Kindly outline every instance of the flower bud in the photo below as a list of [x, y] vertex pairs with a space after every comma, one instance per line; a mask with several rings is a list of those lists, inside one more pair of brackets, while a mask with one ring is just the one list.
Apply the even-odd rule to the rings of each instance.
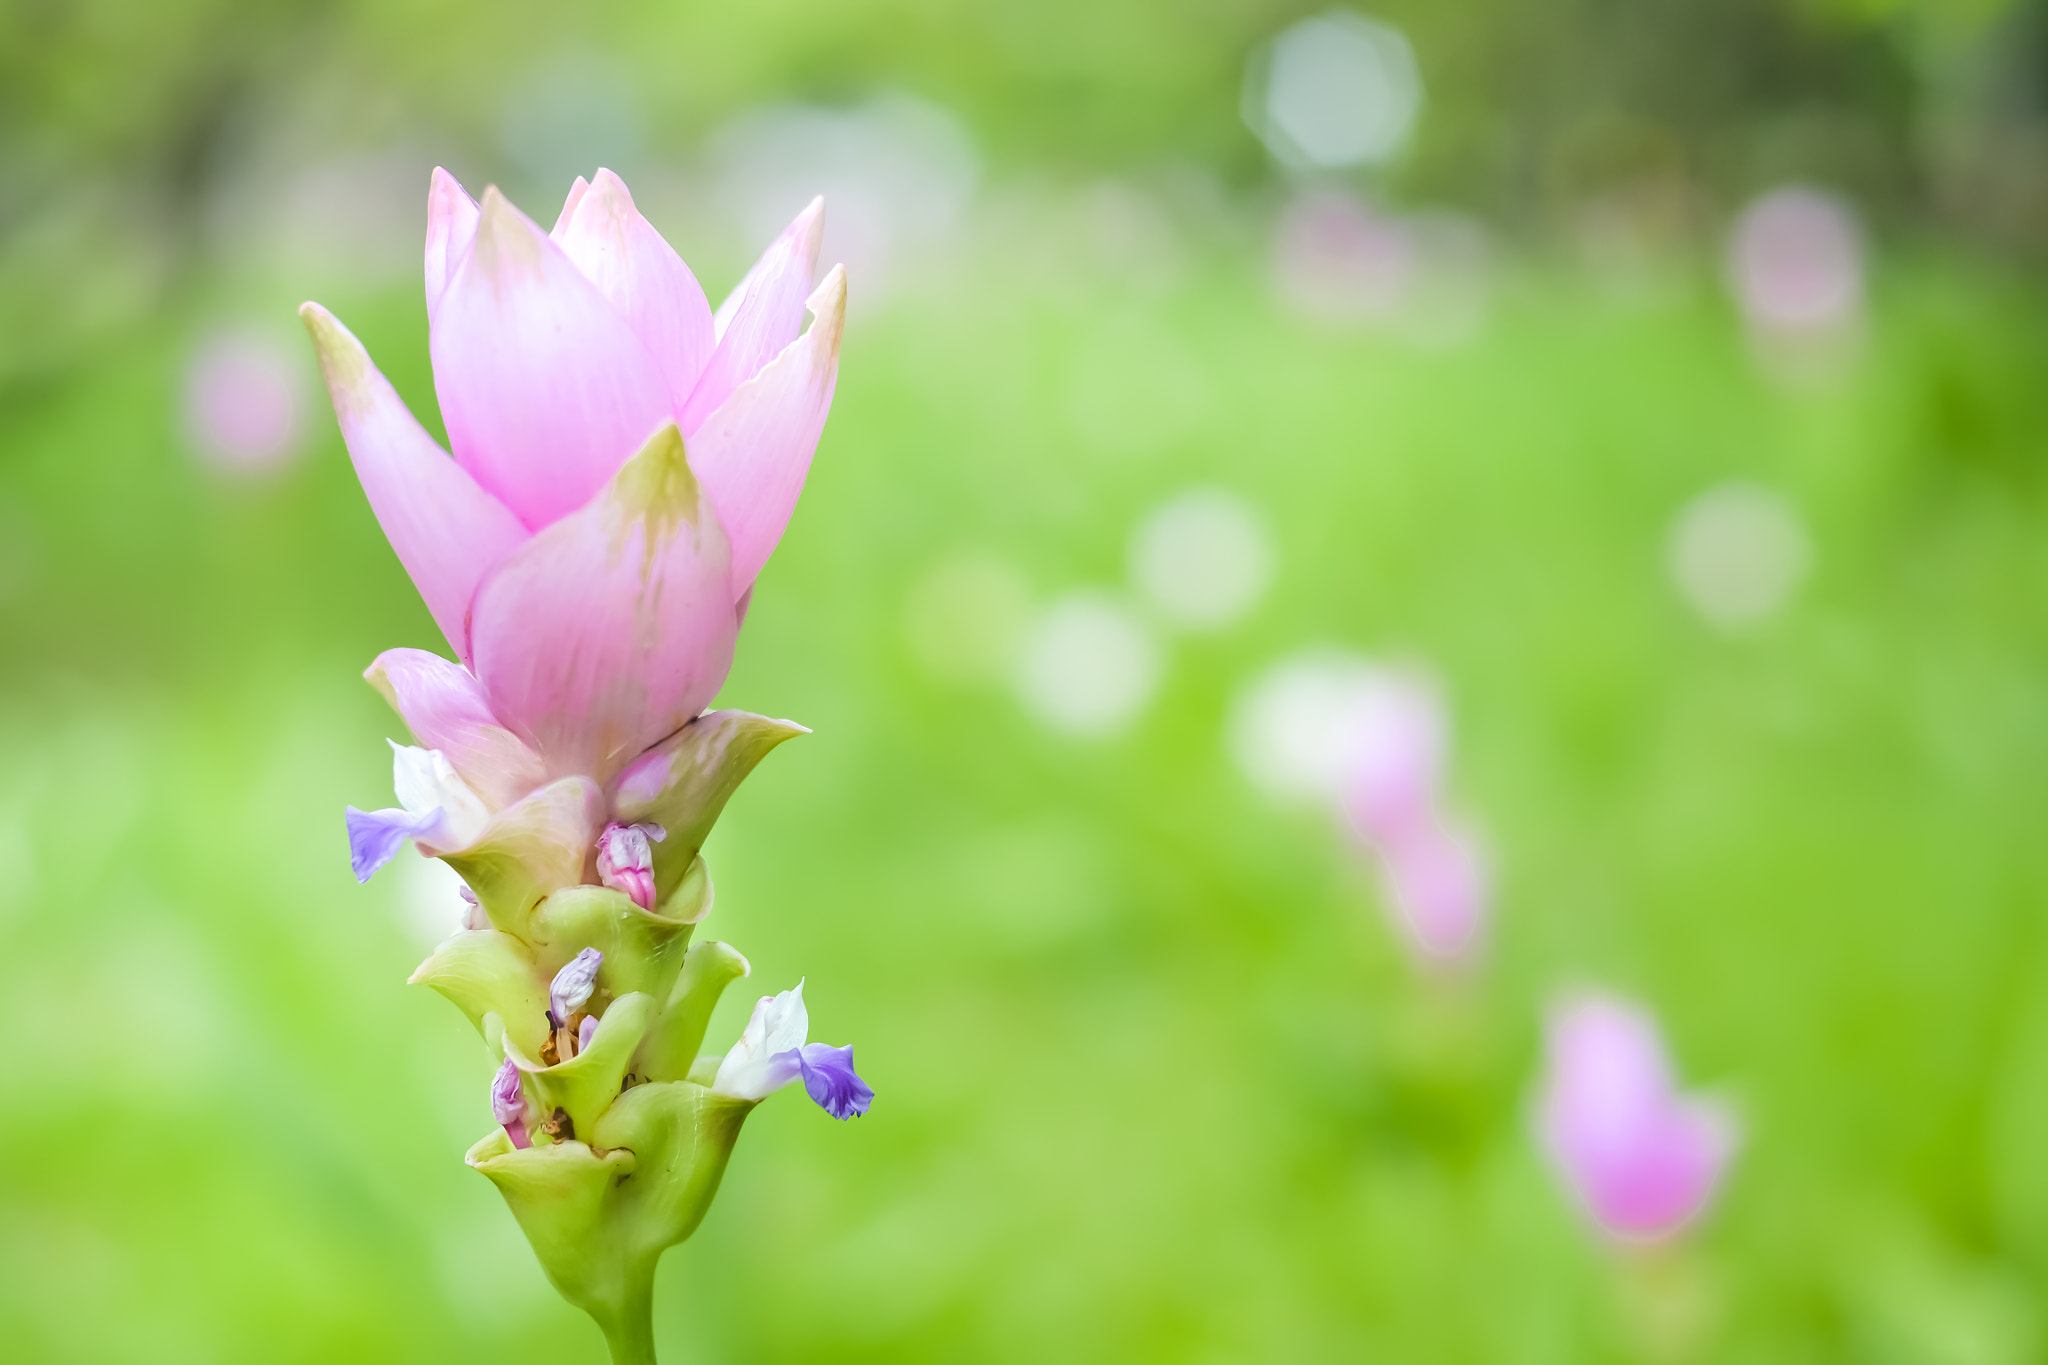
[[475, 894], [465, 882], [458, 886], [459, 893], [465, 905], [462, 921], [463, 929], [474, 931], [487, 929], [491, 927], [489, 919]]
[[596, 1034], [599, 1021], [595, 1016], [586, 1016], [583, 1020], [578, 1032], [577, 1049], [579, 1054], [589, 1048]]
[[598, 841], [596, 862], [601, 881], [605, 886], [624, 892], [642, 909], [653, 911], [656, 899], [656, 888], [650, 839], [658, 843], [665, 838], [665, 830], [658, 824], [625, 825], [614, 823], [607, 825]]
[[556, 1027], [565, 1026], [576, 1011], [587, 1003], [594, 991], [597, 973], [603, 961], [603, 954], [595, 948], [584, 948], [557, 973], [550, 987], [550, 1005]]
[[527, 1102], [523, 1092], [521, 1072], [509, 1056], [502, 1064], [493, 1081], [491, 1095], [494, 1118], [505, 1128], [508, 1137], [515, 1148], [526, 1148], [531, 1144], [526, 1128]]

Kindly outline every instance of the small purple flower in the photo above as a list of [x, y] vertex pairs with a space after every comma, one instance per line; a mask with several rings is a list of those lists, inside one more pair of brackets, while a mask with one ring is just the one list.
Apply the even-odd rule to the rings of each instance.
[[531, 1145], [526, 1125], [528, 1105], [523, 1092], [521, 1072], [509, 1056], [497, 1072], [491, 1088], [491, 1096], [494, 1117], [504, 1128], [514, 1147], [524, 1149]]
[[735, 1098], [758, 1101], [801, 1078], [810, 1097], [835, 1118], [843, 1120], [866, 1113], [875, 1094], [853, 1070], [852, 1048], [807, 1042], [808, 1018], [800, 983], [795, 989], [759, 999], [741, 1037], [723, 1060], [711, 1085], [714, 1092]]
[[474, 931], [489, 929], [491, 925], [487, 914], [483, 909], [480, 902], [466, 882], [458, 885], [458, 891], [465, 905], [462, 922], [464, 929]]
[[577, 1049], [579, 1054], [589, 1048], [596, 1034], [599, 1021], [595, 1016], [586, 1016], [581, 1024], [578, 1032]]
[[597, 973], [603, 961], [603, 953], [595, 948], [584, 948], [556, 974], [550, 989], [550, 1005], [556, 1027], [566, 1026], [573, 1014], [588, 1002], [595, 989]]
[[875, 1092], [855, 1073], [852, 1046], [834, 1047], [820, 1042], [805, 1045], [796, 1056], [805, 1090], [811, 1099], [835, 1119], [844, 1120], [866, 1114], [872, 1102]]
[[455, 770], [443, 752], [392, 743], [395, 791], [401, 806], [368, 812], [350, 806], [345, 809], [351, 849], [351, 866], [360, 884], [394, 856], [406, 838], [415, 838], [439, 851], [459, 850], [476, 841], [489, 821], [489, 809]]
[[654, 910], [656, 890], [650, 841], [659, 842], [665, 839], [664, 827], [652, 823], [629, 825], [607, 824], [597, 844], [597, 869], [603, 885], [623, 892], [644, 910]]

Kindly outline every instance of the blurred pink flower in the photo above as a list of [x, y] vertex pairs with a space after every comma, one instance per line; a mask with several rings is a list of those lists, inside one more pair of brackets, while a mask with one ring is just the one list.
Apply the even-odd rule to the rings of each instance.
[[1338, 795], [1344, 814], [1360, 837], [1375, 844], [1396, 841], [1431, 820], [1438, 798], [1446, 739], [1446, 722], [1441, 699], [1433, 683], [1415, 672], [1378, 667], [1358, 680], [1354, 697], [1336, 739], [1342, 757]]
[[198, 453], [210, 463], [229, 471], [250, 472], [278, 466], [295, 453], [302, 437], [304, 381], [298, 358], [261, 332], [228, 331], [209, 337], [197, 347], [184, 378], [184, 400], [187, 431]]
[[1411, 232], [1398, 221], [1381, 216], [1356, 196], [1334, 191], [1320, 191], [1301, 196], [1288, 205], [1281, 215], [1274, 247], [1275, 284], [1284, 303], [1306, 316], [1336, 323], [1391, 317], [1404, 305], [1417, 270], [1416, 249]]
[[1729, 249], [1727, 276], [1747, 322], [1760, 333], [1789, 336], [1837, 331], [1855, 323], [1860, 315], [1864, 285], [1863, 244], [1852, 209], [1834, 196], [1803, 187], [1785, 187], [1771, 192], [1752, 202], [1739, 217]]
[[1655, 1022], [1642, 1007], [1620, 999], [1597, 995], [1568, 999], [1552, 1009], [1547, 1026], [1548, 1069], [1538, 1114], [1542, 1140], [1562, 1176], [1595, 1222], [1612, 1236], [1628, 1241], [1649, 1241], [1669, 1236], [1701, 1211], [1713, 1194], [1736, 1141], [1732, 1118], [1718, 1104], [1678, 1094]]
[[[552, 779], [582, 775], [603, 784], [627, 762], [700, 713], [724, 681], [751, 585], [780, 539], [802, 488], [834, 391], [845, 294], [842, 268], [812, 291], [823, 204], [815, 200], [777, 240], [714, 315], [689, 268], [637, 211], [625, 184], [607, 170], [574, 185], [552, 232], [544, 232], [492, 187], [475, 203], [445, 171], [436, 170], [430, 191], [425, 269], [434, 380], [453, 451], [452, 460], [416, 421], [352, 334], [317, 303], [302, 306], [354, 465], [380, 523], [461, 665], [413, 649], [387, 652], [370, 671], [425, 747], [440, 751], [493, 810]], [[799, 336], [806, 307], [816, 320]]]
[[1480, 948], [1487, 917], [1490, 887], [1485, 861], [1476, 839], [1467, 830], [1445, 825], [1431, 814], [1378, 844], [1386, 896], [1411, 944], [1426, 957], [1448, 962], [1469, 958]]

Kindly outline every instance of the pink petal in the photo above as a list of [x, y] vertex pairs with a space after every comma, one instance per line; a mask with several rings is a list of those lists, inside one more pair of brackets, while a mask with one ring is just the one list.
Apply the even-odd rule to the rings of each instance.
[[372, 363], [358, 340], [320, 305], [308, 302], [299, 311], [317, 350], [344, 438], [361, 483], [382, 529], [456, 654], [469, 655], [467, 614], [477, 585], [487, 571], [528, 538], [517, 518], [439, 448]]
[[570, 258], [636, 332], [660, 365], [674, 411], [682, 411], [715, 346], [711, 311], [700, 286], [680, 256], [639, 213], [624, 182], [610, 170], [600, 169], [584, 194], [573, 193], [553, 236]]
[[419, 746], [440, 751], [493, 810], [503, 809], [541, 784], [542, 775], [540, 757], [495, 719], [475, 677], [465, 669], [427, 651], [399, 647], [379, 655], [364, 676], [405, 719]]
[[798, 336], [804, 300], [810, 295], [823, 228], [823, 199], [815, 199], [769, 248], [718, 311], [714, 322], [718, 343], [678, 419], [683, 430], [689, 436], [743, 384]]
[[1490, 903], [1486, 865], [1476, 841], [1462, 830], [1445, 827], [1432, 816], [1407, 828], [1380, 848], [1390, 899], [1412, 944], [1429, 958], [1453, 960], [1471, 957], [1480, 945]]
[[1716, 1105], [1678, 1096], [1655, 1021], [1637, 1005], [1610, 997], [1587, 997], [1553, 1010], [1547, 1029], [1548, 1072], [1541, 1110], [1542, 1135], [1554, 1161], [1590, 1214], [1608, 1233], [1639, 1240], [1667, 1235], [1698, 1212], [1712, 1194], [1733, 1145], [1733, 1124]]
[[438, 394], [456, 460], [536, 531], [584, 505], [670, 414], [666, 389], [653, 358], [629, 326], [559, 248], [492, 186], [484, 193], [474, 247], [453, 278], [431, 323], [430, 346]]
[[589, 188], [589, 182], [579, 175], [572, 184], [556, 223], [550, 231], [550, 238], [560, 244], [578, 204]]
[[541, 532], [504, 563], [478, 590], [473, 616], [476, 673], [496, 715], [541, 752], [549, 775], [585, 774], [605, 782], [627, 762], [698, 714], [721, 686], [731, 661], [735, 632], [727, 540], [708, 499], [701, 495], [675, 424], [669, 421], [589, 505]]
[[425, 294], [430, 317], [435, 312], [448, 284], [471, 247], [478, 223], [478, 208], [458, 182], [444, 169], [437, 167], [431, 178], [428, 211], [428, 227], [425, 252]]
[[811, 327], [707, 419], [690, 440], [691, 463], [712, 500], [732, 545], [732, 581], [736, 597], [745, 594], [781, 539], [802, 489], [834, 395], [846, 292], [844, 267], [835, 267], [807, 302], [815, 319]]
[[1633, 1145], [1586, 1166], [1578, 1177], [1587, 1206], [1606, 1231], [1629, 1240], [1648, 1240], [1668, 1236], [1699, 1213], [1713, 1195], [1733, 1145], [1733, 1125], [1717, 1107], [1696, 1101], [1674, 1101], [1660, 1112], [1654, 1125], [1644, 1128]]

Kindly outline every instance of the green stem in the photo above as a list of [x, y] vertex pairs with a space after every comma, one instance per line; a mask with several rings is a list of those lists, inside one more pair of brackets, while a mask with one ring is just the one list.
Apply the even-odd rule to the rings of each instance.
[[652, 1277], [629, 1277], [626, 1297], [616, 1314], [598, 1321], [607, 1339], [614, 1365], [657, 1365], [652, 1320]]

